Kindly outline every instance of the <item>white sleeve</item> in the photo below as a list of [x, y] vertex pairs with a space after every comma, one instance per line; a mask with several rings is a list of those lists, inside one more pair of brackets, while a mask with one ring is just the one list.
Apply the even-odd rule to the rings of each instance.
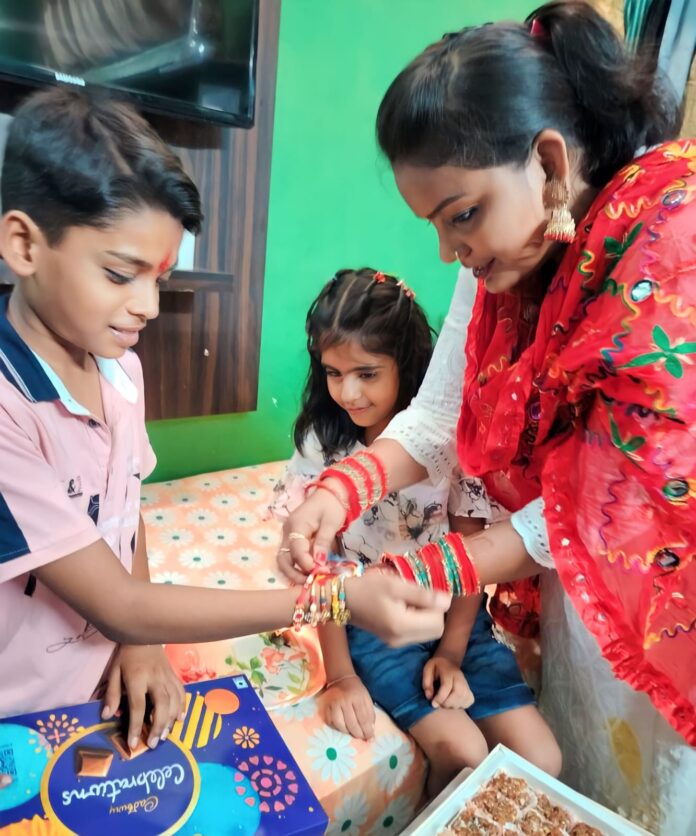
[[546, 568], [555, 569], [553, 558], [551, 554], [548, 534], [544, 517], [544, 498], [539, 497], [511, 515], [510, 520], [513, 527], [523, 540], [526, 550], [537, 563]]
[[302, 452], [296, 450], [287, 464], [283, 474], [273, 488], [273, 499], [267, 510], [266, 519], [273, 517], [282, 522], [305, 500], [305, 492], [308, 485], [315, 480], [324, 468], [323, 451], [314, 432], [310, 432], [305, 439]]
[[476, 291], [476, 281], [471, 272], [461, 268], [451, 303], [425, 377], [417, 394], [408, 407], [394, 417], [380, 437], [397, 441], [411, 457], [427, 469], [430, 478], [435, 484], [444, 478], [448, 478], [457, 465], [456, 430], [461, 407], [465, 364], [465, 342]]

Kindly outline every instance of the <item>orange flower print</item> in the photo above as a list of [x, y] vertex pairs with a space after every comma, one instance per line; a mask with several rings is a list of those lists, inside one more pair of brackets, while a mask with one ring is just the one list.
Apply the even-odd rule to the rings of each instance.
[[279, 651], [274, 647], [266, 647], [259, 654], [266, 670], [271, 675], [276, 675], [280, 673], [280, 665], [285, 661], [285, 657], [283, 653]]
[[260, 741], [260, 735], [253, 727], [242, 726], [233, 732], [233, 739], [235, 744], [245, 749], [251, 749], [256, 747]]

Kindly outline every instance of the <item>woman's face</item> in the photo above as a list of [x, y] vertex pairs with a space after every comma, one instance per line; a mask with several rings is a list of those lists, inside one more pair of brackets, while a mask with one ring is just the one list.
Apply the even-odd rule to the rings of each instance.
[[545, 207], [544, 196], [547, 178], [539, 158], [535, 155], [525, 166], [507, 165], [484, 169], [467, 169], [451, 165], [429, 168], [404, 163], [394, 166], [395, 179], [400, 193], [417, 217], [425, 219], [434, 226], [438, 236], [441, 259], [448, 264], [458, 259], [466, 268], [471, 268], [489, 292], [498, 293], [508, 290], [530, 274], [544, 259], [554, 244], [542, 238], [551, 212]]

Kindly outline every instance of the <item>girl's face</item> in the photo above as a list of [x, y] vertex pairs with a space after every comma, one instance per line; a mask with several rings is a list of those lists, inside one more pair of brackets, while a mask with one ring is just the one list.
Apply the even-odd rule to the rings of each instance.
[[547, 176], [536, 154], [525, 166], [508, 165], [485, 169], [469, 169], [448, 165], [435, 168], [420, 167], [404, 163], [393, 167], [398, 190], [417, 217], [425, 219], [434, 226], [438, 236], [441, 259], [448, 264], [456, 260], [472, 270], [489, 292], [496, 293], [508, 290], [530, 274], [544, 259], [554, 244], [543, 239], [550, 212], [546, 209], [544, 199]]
[[356, 338], [326, 348], [321, 354], [321, 362], [326, 374], [329, 393], [335, 402], [348, 413], [351, 419], [356, 425], [365, 429], [367, 442], [371, 443], [387, 425], [394, 414], [399, 392], [399, 376], [396, 361], [389, 355], [367, 352]]

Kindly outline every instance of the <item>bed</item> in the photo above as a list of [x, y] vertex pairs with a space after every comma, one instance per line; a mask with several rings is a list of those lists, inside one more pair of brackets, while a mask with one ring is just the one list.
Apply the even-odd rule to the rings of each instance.
[[[426, 767], [424, 757], [411, 738], [401, 732], [379, 708], [374, 739], [369, 742], [357, 741], [328, 727], [322, 720], [322, 689], [326, 681], [315, 632], [305, 627], [299, 634], [289, 631], [207, 644], [168, 646], [167, 653], [181, 679], [187, 683], [242, 671], [249, 677], [265, 703], [274, 722], [306, 776], [330, 818], [329, 834], [398, 834], [411, 819], [422, 799]], [[284, 466], [282, 462], [218, 472], [142, 486], [142, 511], [146, 526], [150, 572], [154, 582], [188, 584], [224, 589], [274, 589], [285, 583], [276, 570], [275, 555], [280, 536], [280, 526], [267, 512], [273, 487]], [[254, 737], [250, 732], [247, 740], [252, 747]]]

